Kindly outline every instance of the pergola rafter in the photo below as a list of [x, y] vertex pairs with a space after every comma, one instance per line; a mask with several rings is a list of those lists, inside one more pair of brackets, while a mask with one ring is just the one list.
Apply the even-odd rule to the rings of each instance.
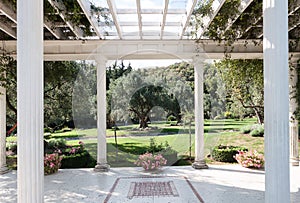
[[240, 12], [235, 15], [233, 19], [230, 19], [230, 21], [224, 32], [225, 32], [230, 29], [230, 28], [236, 21], [240, 16], [248, 7], [253, 1], [254, 0], [242, 0], [238, 9], [239, 11]]
[[196, 4], [197, 4], [197, 0], [193, 0], [191, 6], [190, 4], [190, 8], [187, 8], [187, 12], [186, 10], [187, 14], [186, 19], [183, 25], [182, 31], [180, 37], [180, 39], [182, 39], [185, 33], [187, 28], [189, 25], [190, 21], [193, 11], [192, 7], [193, 8], [195, 8]]
[[116, 14], [117, 14], [116, 10], [116, 6], [114, 0], [107, 0], [107, 4], [108, 4], [111, 15], [112, 15], [113, 21], [115, 25], [119, 38], [121, 39], [123, 38], [121, 29], [118, 18]]
[[75, 35], [78, 39], [82, 39], [83, 37], [83, 30], [79, 27], [78, 26], [73, 24], [70, 20], [67, 19], [66, 14], [66, 9], [62, 1], [60, 0], [48, 0], [48, 1], [58, 13], [59, 15], [68, 26], [70, 29]]
[[87, 0], [77, 0], [78, 3], [81, 7], [83, 11], [86, 16], [86, 17], [89, 21], [92, 27], [96, 33], [99, 39], [102, 39], [103, 37], [100, 30], [98, 23], [98, 21], [91, 12], [91, 2]]
[[141, 40], [143, 37], [142, 23], [141, 8], [141, 4], [140, 0], [136, 0], [136, 5], [137, 9], [136, 10], [138, 18], [139, 36]]
[[164, 28], [166, 23], [166, 18], [168, 10], [169, 0], [165, 0], [164, 2], [164, 6], [163, 15], [161, 26], [160, 39], [164, 38], [163, 37]]
[[206, 15], [203, 19], [203, 28], [199, 29], [199, 31], [197, 33], [197, 37], [200, 38], [201, 38], [212, 22], [215, 17], [218, 13], [222, 7], [226, 0], [214, 0], [212, 4], [212, 11], [213, 11], [211, 15], [207, 16]]

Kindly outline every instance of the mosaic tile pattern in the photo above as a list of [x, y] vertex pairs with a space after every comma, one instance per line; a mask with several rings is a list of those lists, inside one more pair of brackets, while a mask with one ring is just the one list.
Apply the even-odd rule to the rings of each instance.
[[166, 196], [175, 196], [173, 197], [179, 196], [179, 195], [173, 181], [158, 182], [158, 181], [155, 182], [151, 181], [148, 181], [144, 182], [131, 182], [131, 185], [128, 194], [127, 198], [131, 199], [134, 197], [148, 197], [155, 196], [159, 197]]
[[105, 199], [104, 203], [122, 202], [124, 203], [128, 202], [135, 203], [141, 203], [164, 202], [170, 202], [174, 203], [176, 202], [205, 203], [201, 197], [187, 177], [181, 176], [133, 176], [131, 177], [121, 177], [117, 178]]

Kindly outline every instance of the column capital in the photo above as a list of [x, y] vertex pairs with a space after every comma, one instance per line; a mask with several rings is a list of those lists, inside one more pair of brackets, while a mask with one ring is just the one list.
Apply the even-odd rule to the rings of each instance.
[[192, 62], [194, 66], [196, 66], [204, 63], [204, 62], [207, 58], [205, 54], [197, 54], [196, 56], [195, 54], [192, 58]]
[[96, 62], [102, 64], [100, 63], [105, 63], [105, 65], [108, 60], [104, 55], [100, 54], [99, 54], [95, 56], [94, 55], [94, 59]]

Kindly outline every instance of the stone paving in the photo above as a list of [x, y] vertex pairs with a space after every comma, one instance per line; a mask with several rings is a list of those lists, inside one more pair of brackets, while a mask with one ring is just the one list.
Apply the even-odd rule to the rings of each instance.
[[[163, 170], [152, 173], [146, 172], [141, 169], [136, 167], [124, 168], [112, 168], [108, 173], [96, 173], [91, 169], [63, 169], [54, 175], [45, 176], [45, 193], [44, 202], [51, 203], [59, 203], [63, 202], [70, 203], [98, 203], [102, 202], [113, 203], [121, 203], [125, 202], [132, 203], [193, 203], [199, 202], [212, 203], [264, 203], [264, 171], [247, 169], [237, 165], [210, 165], [209, 169], [199, 170], [195, 170], [191, 166], [169, 167], [165, 167]], [[16, 181], [16, 171], [11, 172], [0, 176], [0, 203], [12, 203], [17, 202]], [[295, 203], [300, 201], [300, 167], [291, 167], [291, 202]]]

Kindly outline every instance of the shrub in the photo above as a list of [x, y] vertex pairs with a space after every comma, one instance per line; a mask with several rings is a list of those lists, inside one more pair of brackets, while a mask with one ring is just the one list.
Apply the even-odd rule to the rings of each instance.
[[233, 114], [231, 112], [227, 111], [224, 113], [224, 117], [227, 119], [233, 118]]
[[58, 153], [55, 153], [51, 154], [45, 154], [44, 159], [44, 174], [47, 175], [52, 174], [57, 172], [61, 165], [61, 163], [62, 157], [57, 154]]
[[169, 117], [168, 115], [167, 121], [170, 121], [168, 122], [172, 121], [176, 121], [176, 117], [174, 115], [170, 115]]
[[63, 158], [61, 162], [61, 168], [90, 168], [95, 166], [96, 165], [96, 161], [85, 149], [83, 152], [74, 154], [64, 155], [63, 154]]
[[263, 137], [264, 135], [264, 126], [262, 125], [255, 125], [253, 128], [253, 129], [250, 133], [251, 136], [256, 137]]
[[263, 154], [258, 153], [255, 149], [254, 151], [245, 152], [243, 151], [239, 151], [239, 153], [235, 155], [235, 158], [239, 164], [240, 164], [244, 167], [249, 168], [259, 168], [257, 169], [264, 167], [264, 158]]
[[246, 126], [242, 128], [241, 129], [241, 133], [246, 134], [250, 133], [251, 131], [251, 126]]
[[153, 153], [146, 153], [144, 154], [139, 156], [138, 160], [134, 163], [138, 166], [142, 166], [145, 170], [153, 170], [161, 168], [164, 165], [166, 165], [167, 161], [161, 154], [155, 155], [151, 154]]
[[7, 142], [6, 144], [6, 148], [7, 152], [8, 150], [12, 151], [14, 154], [17, 154], [17, 143], [15, 142]]
[[243, 147], [235, 146], [228, 146], [221, 145], [214, 147], [212, 150], [212, 158], [217, 161], [224, 162], [228, 162], [232, 163], [237, 161], [236, 160], [234, 157], [239, 151], [247, 151], [247, 148]]
[[49, 140], [48, 143], [48, 147], [51, 149], [60, 149], [68, 147], [66, 145], [66, 140], [64, 139], [55, 139], [53, 138]]

